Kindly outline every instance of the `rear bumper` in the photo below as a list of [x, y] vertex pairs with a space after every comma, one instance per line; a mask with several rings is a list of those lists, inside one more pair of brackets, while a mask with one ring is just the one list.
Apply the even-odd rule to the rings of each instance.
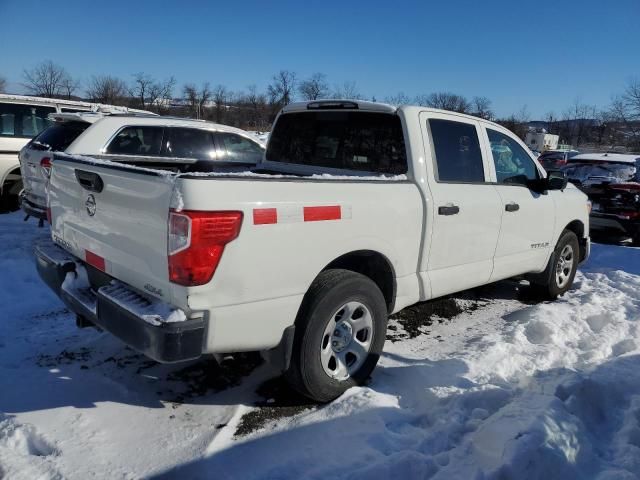
[[33, 202], [28, 199], [24, 191], [20, 195], [19, 200], [20, 206], [23, 211], [28, 215], [42, 220], [47, 219], [46, 208]]
[[590, 216], [590, 227], [592, 230], [603, 231], [607, 231], [625, 234], [633, 236], [640, 234], [640, 220], [636, 219], [624, 219], [617, 216], [608, 214], [592, 213]]
[[[122, 283], [115, 283], [94, 289], [90, 287], [82, 288], [65, 281], [69, 272], [77, 272], [84, 267], [79, 261], [62, 249], [51, 243], [35, 246], [36, 265], [41, 278], [62, 300], [69, 309], [117, 337], [132, 348], [159, 362], [170, 363], [198, 358], [202, 355], [207, 323], [203, 318], [174, 322], [167, 322], [156, 316], [159, 321], [149, 320], [148, 315], [142, 315], [135, 306], [151, 304], [148, 299]], [[127, 300], [125, 305], [122, 300], [124, 296]]]

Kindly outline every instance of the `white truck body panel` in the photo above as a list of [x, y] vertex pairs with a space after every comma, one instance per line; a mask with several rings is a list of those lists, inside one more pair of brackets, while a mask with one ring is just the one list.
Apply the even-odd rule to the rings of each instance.
[[[245, 176], [166, 174], [90, 160], [56, 158], [51, 178], [50, 205], [53, 220], [52, 235], [57, 243], [82, 260], [88, 251], [105, 259], [104, 272], [147, 296], [153, 296], [185, 311], [187, 318], [204, 315], [209, 319], [204, 352], [219, 352], [267, 349], [277, 346], [285, 328], [293, 324], [306, 291], [319, 273], [335, 260], [350, 252], [369, 251], [381, 254], [391, 266], [394, 279], [393, 312], [414, 303], [512, 276], [543, 271], [562, 230], [572, 222], [581, 222], [585, 238], [588, 234], [588, 214], [586, 197], [574, 187], [534, 195], [526, 186], [498, 185], [485, 128], [497, 129], [515, 140], [515, 136], [499, 126], [472, 117], [418, 107], [394, 107], [358, 102], [360, 109], [398, 115], [401, 120], [407, 149], [408, 175], [392, 179], [288, 177], [279, 175]], [[243, 211], [240, 235], [227, 246], [210, 283], [190, 288], [169, 282], [167, 262], [168, 209], [202, 211]], [[425, 122], [431, 118], [447, 119], [473, 125], [478, 134], [483, 155], [485, 182], [480, 184], [437, 183], [433, 171], [434, 154]], [[105, 189], [99, 193], [87, 192], [76, 180], [77, 169], [101, 176]], [[326, 207], [338, 213], [338, 218], [306, 219], [305, 208]], [[256, 210], [277, 211], [277, 221], [265, 224], [256, 221]], [[459, 207], [459, 215], [441, 215], [438, 208], [452, 204]], [[91, 195], [95, 200], [95, 215], [88, 215], [86, 203]], [[285, 107], [284, 114], [304, 110], [304, 104]], [[517, 212], [505, 212], [505, 204], [514, 202], [521, 206]], [[543, 177], [545, 170], [532, 158]]]

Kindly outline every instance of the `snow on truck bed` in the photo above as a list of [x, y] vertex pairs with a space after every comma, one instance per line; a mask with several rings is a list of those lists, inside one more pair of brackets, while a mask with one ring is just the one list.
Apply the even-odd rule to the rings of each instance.
[[556, 303], [535, 303], [517, 283], [504, 282], [404, 310], [390, 322], [387, 347], [369, 385], [352, 389], [330, 404], [319, 408], [290, 392], [254, 354], [230, 356], [219, 365], [207, 359], [178, 366], [158, 365], [122, 345], [107, 333], [76, 329], [73, 317], [38, 279], [31, 254], [31, 245], [49, 234], [17, 213], [0, 216], [0, 453], [0, 479], [55, 478], [297, 478], [571, 479], [575, 478], [630, 479], [640, 475], [640, 249], [594, 244], [592, 259], [577, 276], [575, 288]]

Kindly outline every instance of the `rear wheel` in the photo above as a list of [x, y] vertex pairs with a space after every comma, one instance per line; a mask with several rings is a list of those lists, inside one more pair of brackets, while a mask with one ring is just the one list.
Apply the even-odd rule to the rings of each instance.
[[560, 237], [554, 250], [554, 254], [550, 259], [546, 269], [542, 281], [533, 284], [534, 291], [546, 298], [550, 299], [554, 299], [563, 294], [571, 288], [576, 274], [580, 253], [578, 239], [575, 233], [569, 230], [565, 230]]
[[291, 363], [285, 375], [294, 388], [306, 396], [320, 402], [332, 401], [350, 387], [361, 384], [367, 379], [375, 367], [383, 348], [386, 333], [387, 309], [384, 297], [376, 284], [366, 276], [351, 271], [335, 269], [322, 272], [314, 282], [306, 296], [297, 319]]

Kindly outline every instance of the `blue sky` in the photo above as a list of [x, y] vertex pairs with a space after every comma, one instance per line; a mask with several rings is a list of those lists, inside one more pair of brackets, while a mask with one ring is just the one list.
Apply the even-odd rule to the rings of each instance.
[[173, 75], [181, 86], [184, 82], [223, 84], [232, 90], [241, 90], [252, 84], [265, 89], [272, 74], [281, 69], [294, 70], [300, 79], [323, 71], [332, 85], [353, 80], [362, 94], [380, 99], [401, 91], [408, 95], [444, 91], [490, 97], [497, 115], [506, 115], [527, 106], [533, 118], [550, 111], [561, 112], [578, 96], [584, 103], [607, 106], [612, 94], [621, 92], [628, 79], [640, 76], [639, 30], [640, 0], [563, 0], [528, 2], [499, 0], [395, 1], [321, 1], [275, 2], [183, 0], [179, 2], [141, 0], [75, 1], [0, 0], [0, 74], [8, 79], [10, 90], [20, 91], [22, 70], [48, 58], [65, 67], [72, 75], [85, 79], [96, 74], [112, 74], [130, 81], [132, 73], [143, 71], [161, 79]]

